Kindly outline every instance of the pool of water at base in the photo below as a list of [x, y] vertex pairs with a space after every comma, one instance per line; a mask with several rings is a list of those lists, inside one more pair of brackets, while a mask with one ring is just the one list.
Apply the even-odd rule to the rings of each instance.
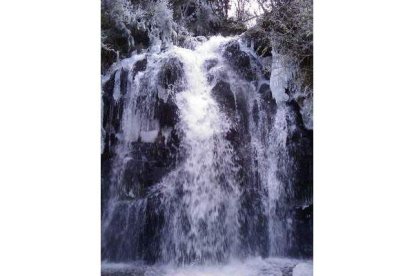
[[141, 263], [113, 263], [103, 262], [101, 268], [101, 276], [313, 276], [313, 260], [305, 260], [281, 258], [262, 258], [258, 257], [244, 260], [233, 260], [226, 264], [204, 265], [187, 265], [183, 266], [165, 265], [145, 265]]

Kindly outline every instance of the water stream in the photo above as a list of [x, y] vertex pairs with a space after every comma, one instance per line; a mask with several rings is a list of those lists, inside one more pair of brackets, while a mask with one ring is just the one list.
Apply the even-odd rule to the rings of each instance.
[[[109, 276], [116, 267], [135, 271], [133, 275], [151, 275], [147, 264], [157, 264], [156, 268], [167, 272], [153, 275], [222, 275], [211, 272], [219, 267], [229, 275], [279, 275], [266, 273], [266, 267], [279, 267], [280, 275], [292, 275], [298, 258], [310, 258], [312, 253], [312, 188], [311, 163], [302, 160], [311, 160], [312, 135], [304, 126], [299, 107], [290, 99], [289, 90], [298, 89], [288, 81], [295, 75], [289, 71], [283, 71], [283, 83], [266, 77], [261, 59], [238, 37], [218, 37], [202, 40], [186, 48], [174, 46], [162, 52], [136, 54], [115, 64], [103, 78], [102, 165], [102, 248], [103, 269]], [[231, 272], [239, 260], [247, 260], [235, 270], [244, 272]], [[185, 266], [180, 270], [171, 270], [168, 266]], [[272, 92], [277, 88], [277, 100]], [[286, 256], [291, 259], [274, 259]], [[193, 266], [186, 272], [187, 265]]]

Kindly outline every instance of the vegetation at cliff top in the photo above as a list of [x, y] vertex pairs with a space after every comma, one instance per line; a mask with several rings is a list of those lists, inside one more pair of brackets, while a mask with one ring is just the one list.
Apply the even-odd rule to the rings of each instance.
[[254, 41], [258, 55], [269, 55], [272, 49], [281, 54], [287, 55], [300, 64], [307, 71], [312, 71], [313, 41], [313, 14], [312, 0], [168, 0], [102, 0], [101, 7], [101, 40], [102, 72], [118, 59], [126, 57], [133, 52], [152, 47], [162, 49], [171, 45], [183, 45], [190, 37], [216, 35], [234, 35], [243, 33]]

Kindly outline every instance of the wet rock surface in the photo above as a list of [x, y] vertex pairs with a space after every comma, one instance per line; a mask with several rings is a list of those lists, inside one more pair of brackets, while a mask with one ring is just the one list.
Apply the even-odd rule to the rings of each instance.
[[124, 196], [133, 198], [138, 197], [143, 198], [148, 188], [158, 183], [162, 178], [164, 176], [175, 167], [176, 156], [179, 146], [179, 139], [174, 130], [167, 142], [165, 137], [160, 134], [154, 143], [146, 143], [139, 141], [133, 143], [131, 148], [133, 148], [130, 155], [131, 159], [125, 166], [125, 171], [123, 175], [122, 184], [124, 191]]
[[[207, 231], [208, 227], [217, 227], [219, 234], [203, 245], [208, 248], [200, 255], [207, 259], [224, 260], [230, 256], [228, 227], [225, 223], [226, 203], [218, 204], [219, 227], [204, 218], [191, 220], [190, 213], [181, 203], [191, 189], [184, 190], [181, 180], [198, 181], [206, 175], [184, 171], [162, 185], [177, 185], [173, 194], [176, 205], [165, 205], [166, 199], [154, 192], [154, 188], [179, 167], [189, 156], [200, 153], [192, 148], [206, 145], [204, 141], [181, 150], [184, 134], [182, 111], [176, 101], [178, 94], [183, 92], [194, 116], [186, 119], [198, 118], [195, 127], [209, 119], [203, 112], [215, 110], [206, 108], [203, 96], [191, 97], [191, 93], [198, 93], [198, 89], [188, 89], [188, 75], [193, 76], [184, 65], [188, 60], [172, 55], [158, 62], [155, 70], [150, 55], [145, 55], [111, 73], [102, 86], [102, 131], [103, 149], [101, 159], [102, 181], [102, 201], [103, 219], [109, 226], [103, 227], [103, 238], [102, 255], [104, 260], [118, 262], [141, 260], [148, 264], [165, 260], [166, 251], [179, 263], [190, 263], [195, 260], [197, 251], [191, 248], [187, 250], [185, 242], [166, 246], [162, 237], [184, 228], [182, 235], [188, 234], [188, 244], [197, 238], [191, 231], [203, 237], [210, 236], [213, 231]], [[240, 205], [237, 214], [241, 247], [237, 249], [237, 257], [258, 256], [267, 257], [274, 253], [269, 247], [278, 247], [277, 255], [304, 258], [312, 257], [313, 206], [312, 201], [313, 188], [312, 161], [313, 133], [304, 126], [300, 107], [295, 96], [297, 87], [291, 85], [285, 90], [290, 99], [286, 102], [276, 104], [266, 78], [261, 72], [260, 61], [240, 47], [238, 40], [224, 43], [222, 58], [207, 58], [200, 66], [208, 84], [203, 89], [208, 90], [219, 110], [218, 117], [224, 121], [229, 121], [229, 126], [224, 130], [215, 130], [214, 142], [205, 150], [214, 150], [217, 158], [230, 153], [225, 162], [233, 162], [235, 167], [209, 174], [205, 183], [216, 181], [229, 189], [240, 188], [240, 195], [236, 202]], [[275, 267], [275, 262], [269, 262], [256, 275], [294, 275], [295, 262]], [[103, 269], [103, 275], [150, 275], [146, 267], [132, 266], [125, 270]], [[273, 209], [267, 209], [270, 185], [277, 182], [281, 193]], [[272, 241], [270, 227], [273, 219], [279, 222], [283, 230], [280, 236], [284, 244]], [[179, 227], [166, 223], [173, 215], [177, 215], [184, 214]], [[208, 128], [202, 128], [193, 133], [204, 137], [215, 126], [207, 124]], [[225, 244], [216, 255], [212, 254], [210, 248], [217, 243]], [[194, 167], [203, 162], [203, 157], [189, 164]], [[227, 177], [231, 174], [236, 185], [232, 188]], [[218, 145], [227, 145], [220, 153]], [[205, 166], [202, 170], [210, 170], [213, 166]], [[208, 204], [197, 199], [198, 204]]]
[[135, 79], [136, 74], [139, 72], [145, 71], [147, 67], [147, 58], [143, 58], [145, 59], [139, 60], [134, 64], [132, 73]]
[[231, 42], [226, 45], [224, 51], [224, 56], [235, 71], [239, 74], [245, 79], [249, 81], [254, 81], [257, 77], [255, 73], [252, 69], [251, 62], [249, 54], [241, 50], [239, 44], [236, 40], [235, 42]]
[[233, 92], [232, 91], [229, 83], [224, 81], [220, 81], [213, 87], [212, 92], [213, 96], [224, 112], [234, 112], [236, 108], [236, 100]]
[[[157, 76], [160, 84], [161, 93], [152, 87], [145, 77], [141, 82], [144, 95], [135, 98], [126, 90], [132, 88], [131, 83], [128, 87], [128, 71], [124, 68], [115, 71], [103, 85], [102, 105], [103, 151], [101, 156], [102, 200], [102, 210], [107, 209], [111, 191], [115, 189], [120, 199], [126, 203], [115, 206], [112, 216], [116, 219], [111, 222], [111, 231], [105, 233], [105, 238], [107, 242], [103, 248], [103, 257], [116, 260], [143, 258], [149, 261], [155, 261], [158, 249], [137, 251], [136, 249], [144, 244], [149, 248], [149, 243], [153, 246], [158, 246], [160, 242], [152, 242], [152, 236], [159, 234], [156, 230], [162, 228], [159, 224], [162, 219], [155, 211], [148, 210], [144, 217], [148, 219], [141, 233], [137, 233], [134, 229], [126, 227], [140, 223], [140, 219], [133, 201], [144, 198], [151, 187], [158, 182], [169, 172], [173, 169], [177, 160], [176, 154], [179, 147], [180, 139], [175, 126], [178, 120], [177, 107], [174, 98], [175, 93], [181, 91], [183, 78], [182, 63], [173, 58], [165, 61]], [[117, 147], [121, 147], [122, 137], [122, 125], [125, 109], [130, 104], [127, 100], [132, 98], [138, 108], [151, 103], [153, 111], [152, 120], [158, 122], [159, 128], [154, 142], [143, 141], [141, 138], [130, 144], [130, 151], [126, 160], [121, 162], [123, 169], [118, 177], [114, 172], [114, 168], [119, 167], [117, 156]], [[131, 68], [131, 74], [135, 77], [138, 72], [146, 73], [148, 63], [147, 58], [135, 62]], [[115, 100], [114, 95], [117, 88], [120, 92], [120, 97]], [[119, 179], [119, 184], [114, 189], [113, 185], [114, 179]], [[130, 239], [129, 246], [122, 239]], [[106, 248], [121, 248], [114, 251]], [[118, 73], [119, 81], [115, 81]], [[134, 128], [140, 128], [139, 123]], [[128, 228], [126, 233], [124, 227]]]
[[174, 58], [168, 58], [162, 65], [158, 75], [159, 80], [159, 84], [165, 89], [173, 89], [182, 90], [184, 85], [183, 82], [184, 76], [183, 65], [181, 61], [177, 58], [173, 57]]

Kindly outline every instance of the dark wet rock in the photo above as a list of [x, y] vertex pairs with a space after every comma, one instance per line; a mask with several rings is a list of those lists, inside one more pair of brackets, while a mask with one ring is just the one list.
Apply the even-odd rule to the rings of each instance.
[[159, 81], [160, 86], [165, 89], [170, 89], [181, 90], [183, 87], [184, 71], [182, 62], [177, 58], [168, 58], [162, 66], [158, 75]]
[[207, 74], [207, 80], [209, 84], [210, 84], [214, 81], [215, 77], [213, 74]]
[[[149, 188], [160, 181], [164, 176], [174, 168], [175, 163], [178, 159], [176, 155], [179, 144], [179, 138], [173, 129], [170, 137], [167, 142], [164, 137], [160, 135], [154, 143], [144, 143], [140, 141], [132, 143], [132, 151], [129, 155], [130, 159], [124, 168], [121, 181], [118, 189], [119, 199], [113, 209], [112, 219], [109, 220], [110, 227], [106, 227], [103, 233], [102, 256], [102, 260], [114, 262], [119, 261], [134, 261], [138, 259], [143, 260], [149, 264], [155, 263], [160, 257], [160, 240], [164, 222], [164, 215], [159, 209], [161, 197], [157, 196], [148, 196]], [[141, 225], [138, 227], [128, 227]]]
[[299, 107], [295, 101], [291, 100], [286, 103], [286, 108], [287, 112], [286, 119], [288, 128], [287, 129], [287, 136], [286, 143], [290, 160], [295, 163], [290, 165], [291, 170], [290, 174], [295, 176], [295, 178], [291, 179], [295, 185], [295, 198], [298, 200], [305, 200], [312, 194], [311, 185], [309, 186], [313, 181], [312, 170], [312, 161], [313, 135], [312, 131], [305, 128], [299, 109]]
[[109, 80], [104, 83], [102, 87], [103, 89], [103, 93], [104, 93], [103, 97], [108, 97], [106, 98], [112, 97], [113, 93], [114, 86], [115, 82], [115, 72], [110, 76]]
[[155, 106], [154, 113], [155, 118], [159, 120], [161, 127], [173, 127], [177, 123], [179, 118], [178, 109], [175, 100], [175, 94], [181, 92], [184, 88], [185, 83], [184, 77], [183, 64], [176, 58], [170, 58], [163, 64], [158, 75], [159, 83], [157, 98], [157, 101]]
[[[130, 252], [124, 248], [123, 252], [113, 252], [111, 248], [118, 248], [119, 245], [123, 244], [123, 239], [122, 231], [126, 226], [128, 222], [127, 209], [128, 208], [127, 204], [120, 203], [115, 206], [112, 214], [112, 219], [111, 221], [113, 226], [102, 233], [102, 235], [106, 237], [105, 241], [102, 245], [101, 249], [102, 259], [117, 260], [121, 260], [126, 254], [130, 255]], [[118, 235], [115, 233], [119, 233]], [[131, 256], [128, 257], [131, 258]]]
[[202, 43], [207, 41], [207, 38], [204, 36], [196, 36], [195, 38], [197, 42]]
[[212, 90], [212, 94], [224, 112], [228, 113], [235, 110], [236, 106], [236, 103], [234, 95], [232, 91], [229, 83], [223, 81], [219, 81], [213, 88]]
[[107, 44], [107, 47], [101, 47], [101, 72], [104, 73], [112, 64], [116, 62], [118, 57], [117, 52], [118, 52], [120, 58], [125, 58], [129, 56], [133, 49], [128, 48], [128, 36], [122, 31], [115, 29], [108, 30], [107, 37], [105, 44]]
[[111, 180], [110, 179], [111, 175], [112, 163], [108, 154], [102, 154], [101, 157], [101, 214], [102, 216], [105, 209], [106, 211], [106, 208], [110, 195]]
[[134, 28], [131, 33], [132, 36], [134, 40], [135, 46], [135, 50], [137, 50], [139, 52], [144, 49], [148, 48], [150, 44], [150, 37], [149, 39], [148, 31], [145, 31], [140, 29], [136, 29]]
[[173, 129], [168, 141], [160, 134], [154, 143], [144, 143], [140, 141], [135, 142], [132, 144], [133, 150], [130, 155], [131, 160], [126, 165], [122, 181], [123, 195], [127, 197], [130, 192], [135, 196], [141, 197], [144, 196], [148, 188], [157, 183], [175, 166], [176, 156], [179, 145], [179, 137]]
[[266, 80], [270, 80], [271, 74], [271, 70], [265, 70], [267, 71], [263, 70], [262, 73], [264, 77]]
[[106, 72], [111, 65], [116, 61], [117, 57], [117, 56], [116, 52], [102, 47], [101, 50], [101, 71], [102, 73]]
[[[114, 72], [109, 79], [103, 86], [102, 105], [102, 118], [103, 138], [105, 147], [103, 153], [104, 158], [108, 159], [112, 157], [114, 153], [114, 148], [117, 143], [118, 139], [116, 134], [120, 129], [120, 123], [122, 118], [123, 112], [123, 104], [124, 102], [122, 97], [117, 101], [114, 100], [113, 96], [115, 84], [115, 76], [116, 72]], [[121, 89], [123, 83], [121, 77]], [[127, 76], [127, 72], [125, 76], [123, 77]]]
[[276, 106], [277, 108], [276, 102], [273, 97], [271, 92], [270, 87], [267, 83], [263, 83], [259, 88], [258, 93], [259, 93], [262, 100], [261, 103], [262, 103], [262, 107], [270, 114], [274, 114], [276, 111]]
[[[268, 84], [262, 82], [262, 78], [251, 77], [260, 71], [253, 58], [241, 50], [237, 43], [232, 42], [224, 49], [229, 66], [225, 66], [226, 72], [221, 72], [217, 59], [208, 60], [204, 65], [208, 79], [213, 88], [211, 93], [222, 111], [231, 122], [231, 126], [225, 137], [233, 148], [232, 155], [238, 171], [235, 175], [237, 185], [241, 187], [240, 205], [240, 239], [243, 246], [240, 250], [240, 256], [259, 255], [267, 258], [269, 254], [269, 223], [262, 195], [267, 191], [261, 190], [264, 186], [259, 170], [258, 154], [252, 146], [250, 130], [265, 131], [274, 125], [276, 111], [286, 109], [286, 151], [282, 157], [283, 164], [276, 174], [282, 185], [281, 201], [277, 206], [277, 216], [283, 224], [287, 225], [286, 244], [282, 255], [288, 256], [307, 257], [312, 255], [312, 206], [312, 145], [313, 141], [312, 132], [305, 129], [297, 102], [293, 101], [276, 105]], [[161, 180], [181, 162], [184, 154], [178, 150], [182, 133], [177, 133], [179, 117], [178, 110], [174, 96], [185, 88], [185, 81], [183, 65], [178, 58], [168, 58], [160, 66], [159, 74], [140, 82], [140, 91], [137, 101], [149, 109], [149, 121], [158, 121], [160, 130], [153, 144], [139, 140], [132, 143], [120, 175], [120, 180], [111, 179], [114, 166], [114, 150], [122, 133], [120, 126], [125, 106], [125, 92], [128, 87], [128, 78], [132, 78], [139, 72], [146, 71], [147, 59], [137, 61], [133, 66], [129, 75], [127, 71], [120, 69], [120, 84], [121, 96], [116, 102], [113, 97], [115, 82], [115, 72], [103, 86], [103, 114], [102, 123], [105, 146], [101, 159], [102, 181], [102, 209], [107, 210], [106, 206], [110, 195], [110, 187], [116, 190], [116, 204], [113, 221], [107, 220], [110, 225], [103, 233], [102, 259], [109, 261], [132, 261], [141, 260], [148, 263], [154, 263], [161, 260], [161, 236], [165, 234], [163, 198], [154, 196], [151, 192]], [[231, 68], [239, 75], [237, 85], [227, 75]], [[194, 256], [186, 255], [178, 262], [193, 262]], [[282, 269], [283, 275], [291, 275], [292, 266]], [[183, 220], [181, 227], [190, 231], [190, 223]], [[287, 93], [292, 96], [294, 87], [289, 85]], [[156, 81], [160, 85], [154, 88], [150, 80]], [[244, 86], [246, 80], [250, 81], [248, 88]], [[177, 200], [182, 195], [177, 191]], [[226, 182], [225, 175], [220, 181]], [[219, 261], [226, 256], [218, 256]]]
[[302, 117], [300, 113], [300, 107], [297, 102], [293, 100], [289, 100], [286, 104], [291, 113], [294, 114], [291, 119], [293, 124], [297, 125], [298, 126], [300, 130], [307, 131], [309, 130], [305, 129]]
[[162, 198], [158, 196], [156, 198], [155, 196], [149, 198], [146, 210], [145, 222], [143, 232], [142, 241], [139, 245], [140, 250], [139, 251], [144, 261], [149, 264], [153, 264], [160, 260], [161, 256], [161, 252], [160, 248], [161, 244], [161, 237], [163, 233], [162, 230], [165, 222], [164, 213], [159, 211], [159, 206], [162, 206]]
[[107, 97], [103, 98], [104, 103], [103, 110], [103, 124], [104, 130], [108, 133], [117, 133], [120, 129], [120, 125], [123, 113], [123, 100], [121, 99], [117, 102], [114, 101], [113, 98], [111, 98]]
[[179, 117], [178, 108], [173, 98], [173, 97], [170, 96], [165, 102], [163, 99], [158, 99], [154, 112], [155, 114], [155, 118], [159, 120], [160, 125], [161, 129], [163, 127], [174, 127], [179, 120]]
[[119, 24], [114, 26], [109, 22], [102, 22], [102, 31], [105, 31], [106, 36], [105, 43], [106, 47], [101, 47], [101, 72], [104, 73], [113, 63], [117, 61], [118, 56], [122, 59], [130, 56], [132, 52], [137, 51], [138, 53], [145, 49], [149, 47], [150, 43], [150, 39], [147, 31], [135, 28], [128, 27], [123, 24]]
[[[268, 96], [272, 97], [271, 92], [269, 84], [265, 83], [263, 83], [260, 87], [258, 91], [258, 93], [264, 96], [265, 97], [270, 97]], [[270, 96], [269, 94], [270, 92]]]
[[[260, 195], [253, 189], [244, 189], [243, 193], [241, 196], [241, 203], [243, 210], [245, 210], [243, 215], [240, 219], [242, 238], [241, 237], [243, 244], [247, 245], [242, 249], [245, 256], [259, 254], [260, 256], [265, 258], [269, 256], [268, 251], [269, 240], [268, 233], [268, 227], [266, 217], [264, 213], [264, 207]], [[243, 185], [249, 185], [253, 186], [258, 183], [257, 176], [254, 171], [244, 170], [243, 173]]]
[[232, 41], [225, 45], [224, 56], [235, 71], [239, 74], [245, 79], [249, 81], [252, 81], [256, 79], [256, 75], [251, 66], [250, 58], [249, 54], [248, 54], [240, 49], [240, 44], [236, 41]]
[[[227, 116], [232, 122], [232, 127], [226, 135], [226, 139], [232, 143], [234, 147], [239, 148], [243, 144], [247, 145], [243, 142], [246, 137], [244, 130], [248, 129], [248, 109], [246, 100], [245, 95], [243, 95], [242, 91], [238, 91], [237, 90], [235, 94], [231, 89], [230, 84], [224, 81], [219, 80], [212, 90], [212, 94], [221, 108]], [[240, 155], [244, 155], [241, 152]]]
[[233, 119], [233, 126], [227, 134], [226, 139], [232, 144], [236, 158], [235, 161], [238, 166], [243, 169], [238, 172], [238, 181], [243, 190], [240, 200], [243, 212], [240, 218], [240, 230], [242, 243], [247, 245], [243, 247], [241, 254], [245, 255], [258, 254], [263, 257], [268, 257], [268, 230], [264, 207], [261, 196], [258, 192], [260, 188], [260, 181], [258, 172], [253, 168], [257, 167], [257, 160], [255, 164], [255, 156], [250, 145], [250, 141], [249, 124], [257, 124], [259, 111], [257, 103], [253, 105], [253, 122], [249, 122], [249, 107], [246, 95], [241, 91], [236, 91], [236, 103], [237, 103], [235, 115]]
[[228, 82], [229, 79], [228, 74], [225, 67], [220, 67], [212, 66], [211, 65], [215, 64], [213, 60], [210, 64], [206, 63], [205, 65], [210, 65], [211, 67], [210, 68], [207, 73], [207, 80], [209, 84], [217, 83], [221, 81]]
[[204, 65], [204, 66], [208, 72], [212, 67], [213, 67], [217, 65], [218, 64], [218, 60], [216, 59], [210, 59], [206, 61]]
[[[122, 95], [116, 102], [113, 97], [113, 92], [115, 85], [115, 74], [103, 85], [103, 122], [105, 146], [101, 159], [102, 181], [102, 209], [112, 212], [107, 206], [110, 194], [115, 192], [118, 198], [112, 214], [103, 212], [103, 217], [112, 215], [112, 219], [104, 218], [109, 225], [102, 234], [103, 238], [101, 255], [103, 260], [112, 261], [133, 261], [139, 259], [149, 263], [153, 263], [160, 259], [160, 239], [164, 221], [163, 212], [158, 212], [160, 204], [158, 197], [148, 197], [149, 189], [161, 181], [161, 179], [173, 169], [179, 159], [177, 155], [180, 139], [173, 126], [177, 120], [176, 107], [171, 94], [165, 94], [163, 98], [159, 98], [157, 91], [148, 90], [149, 86], [142, 83], [142, 89], [148, 92], [137, 98], [138, 105], [146, 99], [154, 104], [154, 119], [158, 119], [161, 129], [154, 143], [145, 143], [139, 139], [131, 144], [131, 150], [128, 154], [128, 158], [123, 167], [118, 184], [114, 186], [113, 168], [120, 165], [115, 162], [114, 149], [117, 143], [117, 135], [120, 131], [124, 101]], [[169, 88], [169, 92], [177, 91], [176, 84], [181, 81], [182, 76], [177, 73], [176, 63], [172, 61], [162, 68], [163, 75], [156, 76]], [[120, 79], [121, 95], [127, 86], [127, 74], [121, 71]], [[169, 135], [164, 136], [162, 131], [168, 127]], [[140, 225], [139, 229], [130, 226]], [[115, 191], [110, 191], [111, 186]]]
[[122, 68], [121, 70], [120, 77], [120, 89], [121, 95], [125, 95], [127, 93], [128, 77], [128, 71], [126, 69]]
[[145, 59], [139, 60], [134, 64], [132, 71], [132, 75], [135, 79], [136, 74], [139, 72], [145, 71], [147, 67], [147, 58], [143, 58]]
[[294, 214], [294, 235], [295, 245], [292, 249], [293, 256], [303, 258], [308, 258], [313, 256], [313, 204], [307, 205], [299, 206], [295, 209]]
[[175, 100], [175, 94], [180, 92], [184, 89], [185, 85], [184, 73], [183, 68], [183, 64], [176, 58], [168, 58], [165, 62], [157, 75], [159, 84], [157, 94], [157, 98], [156, 103], [154, 107], [154, 118], [159, 120], [160, 127], [174, 127], [179, 119], [178, 109]]
[[[151, 197], [147, 201], [129, 200], [118, 201], [113, 208], [113, 212], [111, 218], [111, 227], [105, 229], [102, 234], [105, 238], [103, 240], [101, 251], [102, 260], [113, 262], [121, 261], [123, 262], [134, 261], [138, 259], [143, 260], [150, 264], [154, 263], [159, 258], [160, 254], [159, 246], [160, 242], [160, 230], [164, 223], [164, 218], [162, 214], [156, 211], [158, 206], [160, 205], [159, 198]], [[139, 228], [131, 227], [127, 227], [130, 225], [144, 225]]]
[[259, 120], [259, 110], [257, 101], [255, 100], [253, 105], [252, 112], [252, 116], [255, 124], [257, 125]]
[[237, 112], [237, 118], [239, 126], [239, 128], [243, 129], [249, 129], [249, 107], [247, 103], [248, 102], [247, 95], [246, 95], [241, 91], [239, 91], [236, 95], [236, 100], [237, 108], [236, 106]]

